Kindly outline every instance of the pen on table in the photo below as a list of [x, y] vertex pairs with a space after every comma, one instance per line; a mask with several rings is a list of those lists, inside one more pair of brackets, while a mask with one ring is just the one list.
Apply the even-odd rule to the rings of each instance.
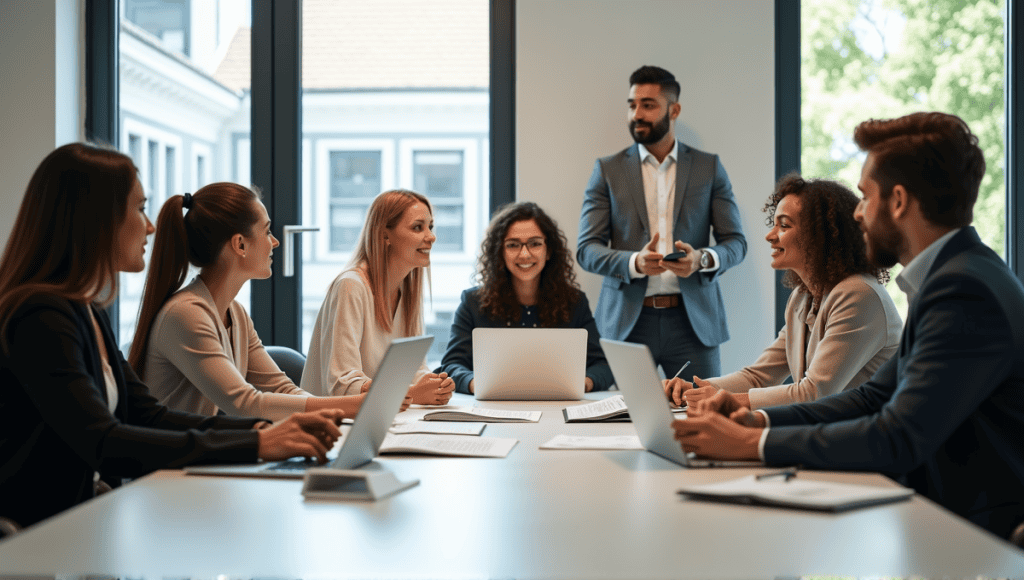
[[691, 364], [691, 361], [687, 361], [677, 372], [673, 377], [673, 379], [678, 378], [681, 372]]
[[784, 481], [788, 481], [791, 479], [796, 477], [798, 469], [797, 467], [792, 467], [781, 471], [777, 471], [760, 474], [755, 476], [755, 480], [761, 480], [774, 477], [784, 477]]

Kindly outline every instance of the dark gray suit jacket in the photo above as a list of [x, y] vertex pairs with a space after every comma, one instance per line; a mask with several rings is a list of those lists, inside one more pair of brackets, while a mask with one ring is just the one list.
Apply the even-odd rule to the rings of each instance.
[[996, 254], [982, 243], [974, 229], [969, 226], [953, 236], [941, 250], [911, 305], [897, 354], [861, 386], [814, 402], [766, 409], [771, 423], [765, 446], [766, 461], [776, 464], [798, 463], [813, 468], [883, 471], [948, 509], [1005, 538], [1024, 517], [1024, 355], [1024, 287]]
[[[632, 279], [629, 273], [629, 257], [643, 247], [653, 236], [646, 205], [638, 146], [634, 145], [616, 154], [597, 160], [585, 194], [579, 226], [577, 259], [582, 269], [605, 276], [594, 316], [602, 337], [623, 341], [629, 335], [639, 317], [648, 281], [647, 277]], [[709, 232], [713, 229], [720, 266], [718, 270], [678, 279], [683, 305], [696, 335], [705, 346], [716, 346], [729, 338], [723, 301], [717, 279], [720, 274], [742, 261], [746, 252], [746, 241], [742, 231], [739, 212], [728, 177], [717, 156], [691, 148], [678, 141], [678, 151], [672, 239], [689, 243], [695, 248], [708, 247], [710, 240]]]

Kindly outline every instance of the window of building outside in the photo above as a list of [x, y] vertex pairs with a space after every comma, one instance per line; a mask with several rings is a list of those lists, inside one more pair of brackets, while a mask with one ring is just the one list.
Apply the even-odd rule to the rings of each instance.
[[[174, 195], [195, 191], [207, 183], [225, 180], [249, 184], [248, 176], [239, 177], [233, 135], [249, 132], [248, 83], [248, 32], [251, 18], [250, 0], [191, 1], [187, 0], [122, 0], [120, 7], [119, 55], [120, 149], [133, 158], [148, 199], [147, 211], [154, 224], [165, 200]], [[119, 298], [119, 336], [124, 352], [133, 338], [146, 272], [121, 275]], [[244, 306], [249, 307], [249, 288], [247, 283], [237, 298]], [[151, 254], [153, 243], [149, 243], [146, 251]]]
[[433, 205], [436, 240], [431, 252], [430, 287], [424, 294], [426, 333], [435, 336], [427, 364], [439, 364], [449, 337], [452, 317], [464, 289], [473, 286], [477, 252], [488, 220], [489, 52], [489, 2], [485, 0], [434, 0], [418, 2], [379, 0], [371, 3], [348, 0], [305, 0], [302, 5], [303, 167], [302, 207], [305, 225], [319, 226], [321, 231], [302, 237], [302, 349], [308, 348], [315, 319], [331, 281], [346, 267], [373, 198], [381, 192], [393, 188], [411, 189], [427, 196]]
[[[864, 157], [851, 138], [856, 124], [870, 118], [892, 118], [918, 111], [935, 110], [955, 114], [964, 119], [979, 138], [987, 166], [972, 223], [985, 243], [1005, 258], [1005, 43], [1004, 36], [1005, 0], [856, 0], [802, 0], [801, 5], [802, 96], [801, 165], [804, 176], [837, 179], [855, 191]], [[898, 264], [891, 272], [887, 289], [906, 320], [907, 300], [894, 281], [900, 269]]]

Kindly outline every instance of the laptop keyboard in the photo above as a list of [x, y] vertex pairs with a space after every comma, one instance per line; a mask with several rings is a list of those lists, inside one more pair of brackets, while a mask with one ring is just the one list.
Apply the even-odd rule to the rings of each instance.
[[318, 466], [316, 459], [308, 458], [294, 458], [283, 461], [268, 466], [267, 471], [303, 472], [309, 469], [309, 468]]

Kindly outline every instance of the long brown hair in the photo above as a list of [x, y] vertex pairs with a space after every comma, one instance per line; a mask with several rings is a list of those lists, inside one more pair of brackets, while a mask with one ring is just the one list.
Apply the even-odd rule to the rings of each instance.
[[206, 185], [190, 197], [190, 208], [183, 214], [184, 195], [174, 195], [165, 202], [158, 217], [152, 257], [146, 279], [139, 317], [128, 360], [139, 376], [144, 375], [145, 357], [153, 323], [161, 308], [184, 283], [188, 274], [189, 264], [202, 268], [214, 264], [226, 243], [236, 234], [251, 235], [253, 227], [259, 218], [255, 203], [260, 197], [256, 191], [234, 183], [220, 182]]
[[852, 216], [860, 200], [853, 192], [838, 182], [822, 179], [805, 180], [795, 172], [782, 177], [763, 209], [767, 216], [766, 222], [769, 227], [774, 226], [774, 216], [779, 203], [788, 195], [800, 196], [801, 206], [799, 221], [799, 242], [804, 254], [807, 280], [803, 280], [792, 270], [787, 271], [783, 279], [784, 285], [790, 288], [803, 288], [817, 299], [844, 279], [854, 274], [863, 273], [876, 277], [883, 284], [888, 281], [888, 270], [876, 268], [868, 261], [865, 242], [860, 227]]
[[493, 319], [509, 322], [519, 321], [521, 313], [521, 306], [515, 294], [510, 273], [505, 263], [504, 248], [505, 237], [513, 223], [533, 220], [542, 232], [549, 252], [549, 257], [540, 274], [538, 312], [542, 327], [549, 327], [569, 321], [573, 304], [579, 299], [580, 289], [576, 282], [572, 256], [566, 238], [553, 219], [534, 202], [519, 202], [504, 206], [493, 217], [481, 246], [481, 254], [479, 259], [480, 295], [481, 310]]
[[[385, 230], [396, 226], [407, 209], [420, 202], [433, 214], [429, 200], [421, 194], [408, 190], [396, 189], [380, 193], [372, 203], [352, 257], [345, 270], [358, 270], [364, 263], [374, 305], [375, 320], [383, 330], [390, 333], [392, 319], [386, 296], [389, 250], [385, 242]], [[401, 307], [405, 320], [405, 335], [411, 336], [418, 332], [422, 308], [423, 269], [416, 267], [401, 281]]]
[[128, 197], [137, 183], [137, 169], [129, 157], [112, 149], [85, 143], [72, 143], [58, 148], [45, 157], [31, 177], [0, 263], [0, 343], [7, 352], [7, 325], [14, 311], [31, 295], [45, 293], [82, 303], [97, 302], [105, 307], [116, 297], [118, 280], [114, 254], [117, 232], [125, 217]]

